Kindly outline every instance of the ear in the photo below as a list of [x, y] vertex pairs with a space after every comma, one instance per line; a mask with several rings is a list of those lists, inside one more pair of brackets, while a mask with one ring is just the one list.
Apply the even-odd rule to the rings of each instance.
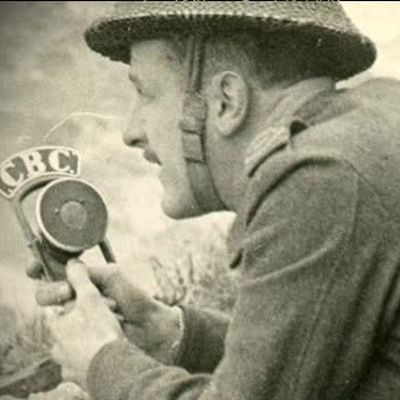
[[209, 115], [212, 119], [212, 123], [217, 133], [222, 136], [227, 137], [234, 134], [245, 120], [248, 112], [249, 102], [249, 98], [248, 87], [242, 76], [234, 72], [226, 71], [214, 76], [211, 81], [211, 93]]

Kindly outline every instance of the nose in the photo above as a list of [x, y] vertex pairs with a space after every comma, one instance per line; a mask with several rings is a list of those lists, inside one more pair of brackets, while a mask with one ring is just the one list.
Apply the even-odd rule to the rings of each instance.
[[143, 129], [143, 125], [133, 113], [130, 117], [126, 126], [123, 133], [123, 140], [126, 145], [130, 147], [144, 148], [147, 142], [147, 138], [145, 134]]

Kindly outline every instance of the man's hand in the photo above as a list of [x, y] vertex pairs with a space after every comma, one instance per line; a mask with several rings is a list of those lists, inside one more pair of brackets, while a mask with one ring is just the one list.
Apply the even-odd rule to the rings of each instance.
[[[90, 278], [103, 295], [107, 297], [112, 309], [123, 317], [123, 329], [128, 339], [152, 357], [165, 364], [173, 363], [178, 349], [177, 344], [181, 337], [182, 333], [180, 309], [170, 307], [157, 301], [131, 282], [115, 265], [107, 265], [99, 267], [89, 267], [88, 271]], [[41, 282], [36, 293], [36, 300], [41, 306], [60, 305], [72, 299], [74, 294], [72, 289], [68, 282]], [[27, 272], [30, 277], [38, 278], [42, 269], [40, 264], [34, 263], [29, 266]]]
[[66, 270], [68, 280], [76, 295], [76, 300], [70, 305], [65, 313], [54, 313], [49, 318], [49, 328], [55, 340], [55, 345], [53, 349], [53, 357], [62, 367], [64, 371], [69, 371], [69, 379], [85, 387], [86, 383], [86, 378], [90, 363], [99, 350], [105, 345], [113, 341], [125, 337], [116, 317], [110, 310], [99, 292], [90, 279], [85, 265], [77, 260], [71, 260], [68, 264]]

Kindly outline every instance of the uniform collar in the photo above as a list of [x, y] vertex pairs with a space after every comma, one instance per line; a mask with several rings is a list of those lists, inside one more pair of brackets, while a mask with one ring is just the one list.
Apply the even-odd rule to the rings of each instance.
[[[262, 123], [264, 128], [251, 140], [246, 150], [244, 164], [247, 176], [250, 177], [264, 159], [265, 159], [275, 151], [289, 143], [293, 130], [299, 131], [307, 127], [307, 122], [303, 120], [296, 114], [320, 94], [325, 93], [332, 92], [334, 88], [334, 82], [329, 78], [316, 78], [303, 81], [283, 91], [279, 100]], [[299, 124], [296, 129], [292, 129], [295, 121]]]
[[[283, 93], [279, 100], [263, 123], [264, 129], [254, 137], [247, 149], [246, 154], [245, 166], [247, 174], [250, 177], [252, 173], [262, 160], [269, 156], [272, 152], [285, 145], [289, 142], [291, 133], [291, 124], [296, 118], [297, 112], [321, 93], [333, 91], [335, 87], [334, 81], [329, 78], [316, 78], [303, 81], [286, 89]], [[228, 247], [230, 255], [230, 265], [232, 269], [240, 263], [242, 249], [242, 245], [247, 225], [247, 216], [246, 207], [250, 200], [247, 193], [242, 205], [238, 211], [230, 232], [228, 240]]]
[[274, 107], [265, 121], [264, 126], [267, 130], [270, 126], [283, 125], [289, 119], [293, 117], [300, 108], [320, 93], [334, 90], [335, 86], [335, 82], [331, 78], [325, 77], [315, 78], [304, 80], [284, 90], [280, 99]]

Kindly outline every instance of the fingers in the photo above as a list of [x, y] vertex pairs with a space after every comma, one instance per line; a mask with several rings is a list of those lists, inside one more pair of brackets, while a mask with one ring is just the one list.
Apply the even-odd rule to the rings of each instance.
[[[62, 305], [74, 299], [75, 295], [74, 285], [81, 294], [81, 298], [83, 293], [85, 297], [89, 294], [94, 294], [97, 296], [98, 292], [92, 283], [104, 291], [104, 295], [106, 296], [109, 288], [112, 277], [116, 275], [117, 269], [115, 265], [100, 266], [87, 268], [79, 259], [71, 259], [67, 265], [66, 269], [68, 281], [45, 282], [47, 283], [40, 282], [35, 295], [37, 303], [41, 306], [53, 306]], [[38, 279], [42, 276], [43, 270], [41, 263], [37, 261], [33, 261], [26, 269], [27, 275], [34, 279]], [[110, 310], [114, 312], [117, 310], [117, 303], [112, 298], [105, 297], [105, 301]]]
[[[101, 288], [107, 286], [111, 278], [116, 274], [117, 270], [116, 265], [112, 264], [108, 264], [105, 266], [100, 266], [92, 267], [88, 268], [88, 272], [91, 279], [95, 285]], [[31, 261], [26, 268], [26, 275], [33, 279], [38, 279], [42, 278], [44, 270], [42, 264], [36, 260]], [[75, 262], [79, 262], [76, 258]], [[73, 262], [75, 260], [70, 260]]]
[[41, 263], [39, 261], [35, 260], [34, 259], [26, 268], [26, 273], [30, 278], [35, 279], [39, 279], [42, 277], [43, 271], [43, 267]]
[[100, 288], [100, 290], [107, 289], [110, 284], [110, 281], [115, 275], [116, 277], [117, 267], [114, 265], [107, 264], [106, 266], [100, 266], [92, 267], [88, 268], [89, 275], [91, 279], [96, 286]]
[[78, 298], [85, 295], [89, 293], [97, 293], [100, 295], [98, 291], [90, 279], [88, 271], [84, 263], [77, 259], [71, 259], [66, 266], [66, 270], [67, 278], [69, 282], [75, 291]]
[[73, 288], [76, 294], [77, 304], [83, 310], [89, 311], [93, 305], [101, 305], [106, 306], [104, 299], [100, 292], [91, 280], [86, 265], [79, 260], [73, 259], [68, 262], [66, 269], [67, 278], [69, 282]]
[[37, 303], [42, 306], [60, 305], [73, 299], [74, 297], [74, 292], [71, 286], [68, 282], [62, 281], [64, 282], [51, 282], [41, 283], [37, 289], [35, 295]]
[[61, 306], [56, 306], [52, 307], [51, 311], [53, 315], [59, 317], [59, 316], [63, 316], [66, 312], [65, 308]]

